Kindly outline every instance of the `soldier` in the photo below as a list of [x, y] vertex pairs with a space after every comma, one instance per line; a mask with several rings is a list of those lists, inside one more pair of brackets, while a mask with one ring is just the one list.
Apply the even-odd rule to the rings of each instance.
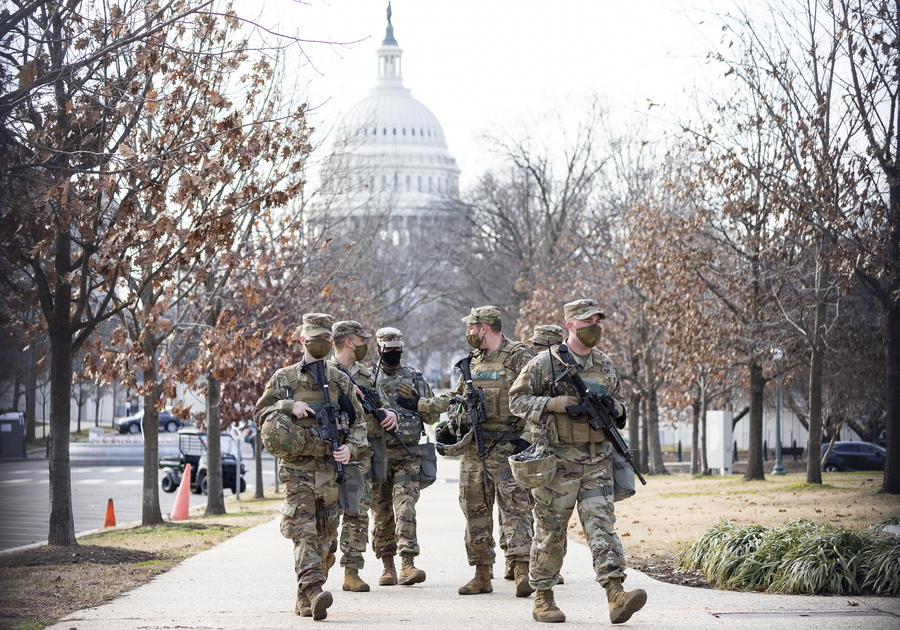
[[[364, 488], [361, 496], [359, 514], [343, 513], [340, 537], [341, 565], [344, 569], [343, 591], [367, 592], [371, 589], [368, 584], [360, 578], [359, 572], [364, 566], [363, 554], [368, 540], [369, 517], [368, 511], [372, 503], [372, 448], [378, 439], [383, 441], [383, 432], [374, 416], [370, 414], [364, 414], [369, 446], [359, 457], [364, 475]], [[329, 362], [337, 368], [347, 373], [358, 386], [373, 387], [373, 373], [361, 363], [367, 354], [368, 346], [366, 340], [372, 336], [357, 321], [341, 321], [334, 324], [332, 328], [335, 350]], [[382, 408], [386, 418], [379, 424], [386, 429], [392, 431], [398, 427], [397, 415], [392, 409]]]
[[525, 343], [534, 353], [538, 353], [551, 347], [562, 343], [565, 333], [564, 329], [556, 325], [543, 324], [534, 327], [533, 334]]
[[[510, 408], [527, 422], [527, 436], [533, 441], [545, 441], [555, 452], [557, 463], [556, 473], [547, 485], [532, 490], [535, 502], [534, 514], [536, 529], [531, 555], [530, 584], [536, 591], [532, 618], [542, 622], [564, 622], [566, 617], [555, 604], [552, 591], [566, 551], [566, 527], [575, 505], [592, 553], [596, 579], [606, 590], [612, 624], [624, 623], [646, 603], [646, 593], [640, 589], [626, 593], [622, 587], [626, 565], [622, 544], [614, 530], [612, 445], [601, 430], [595, 430], [582, 418], [571, 417], [566, 408], [579, 403], [579, 398], [573, 385], [566, 378], [553, 385], [566, 366], [557, 347], [536, 355], [519, 375], [510, 391]], [[596, 348], [601, 336], [600, 322], [605, 316], [594, 299], [580, 299], [564, 305], [565, 326], [568, 334], [566, 344], [577, 365], [576, 369], [591, 390], [610, 397], [618, 414], [613, 418], [618, 426], [624, 427], [626, 416], [620, 381], [609, 357]]]
[[[378, 585], [411, 585], [425, 581], [426, 573], [414, 566], [414, 559], [420, 552], [416, 531], [416, 504], [420, 495], [421, 449], [418, 445], [425, 423], [434, 424], [438, 418], [434, 415], [398, 407], [400, 417], [399, 436], [412, 455], [393, 436], [387, 437], [387, 470], [385, 480], [375, 485], [372, 509], [374, 518], [373, 547], [377, 557], [382, 559], [385, 568]], [[379, 358], [375, 369], [377, 390], [385, 404], [396, 405], [399, 387], [403, 385], [416, 391], [421, 397], [430, 398], [434, 394], [419, 370], [401, 364], [403, 337], [400, 330], [388, 327], [376, 330], [376, 340], [379, 350]], [[398, 580], [394, 557], [399, 552], [401, 559], [401, 569]]]
[[[331, 592], [321, 590], [326, 578], [324, 560], [335, 538], [338, 524], [339, 487], [334, 468], [334, 461], [345, 464], [357, 458], [366, 445], [366, 428], [361, 405], [353, 392], [350, 377], [323, 361], [332, 350], [332, 317], [321, 313], [308, 313], [303, 316], [300, 341], [304, 348], [302, 362], [275, 371], [256, 405], [254, 417], [267, 450], [281, 460], [279, 478], [285, 487], [285, 499], [282, 505], [281, 533], [294, 542], [295, 569], [298, 585], [295, 613], [301, 616], [311, 616], [316, 620], [324, 619], [333, 600]], [[332, 405], [341, 409], [349, 423], [343, 444], [333, 452], [330, 443], [319, 438], [315, 415], [324, 405], [324, 388], [317, 384], [308, 366], [317, 361], [322, 361]]]
[[[460, 465], [460, 504], [466, 518], [465, 541], [469, 564], [476, 567], [474, 578], [458, 590], [460, 594], [467, 595], [492, 592], [491, 577], [495, 556], [492, 513], [495, 500], [499, 511], [500, 535], [504, 542], [507, 560], [512, 563], [517, 597], [528, 597], [533, 591], [528, 582], [528, 564], [533, 532], [532, 501], [529, 490], [518, 485], [511, 474], [508, 458], [521, 442], [520, 436], [525, 424], [509, 410], [508, 391], [519, 372], [533, 355], [526, 346], [503, 335], [499, 307], [483, 306], [472, 310], [462, 321], [466, 324], [466, 341], [474, 348], [471, 365], [473, 386], [482, 390], [485, 398], [486, 421], [482, 426], [489, 454], [485, 461], [488, 481], [474, 442], [462, 453]], [[420, 398], [415, 391], [401, 390], [405, 396], [397, 399], [398, 405], [424, 413], [439, 413], [447, 410], [451, 397], [465, 395], [466, 385], [461, 376], [454, 389], [444, 395], [432, 398]]]

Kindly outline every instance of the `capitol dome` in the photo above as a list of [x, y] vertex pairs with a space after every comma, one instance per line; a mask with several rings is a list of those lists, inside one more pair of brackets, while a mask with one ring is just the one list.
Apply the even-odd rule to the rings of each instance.
[[381, 206], [389, 206], [393, 213], [417, 214], [427, 207], [458, 197], [459, 169], [447, 146], [443, 130], [437, 118], [426, 106], [412, 97], [411, 91], [403, 86], [401, 70], [402, 51], [394, 37], [389, 4], [386, 35], [378, 50], [378, 80], [369, 95], [346, 112], [339, 126], [335, 153], [341, 155], [344, 175], [339, 176], [342, 191], [352, 197], [357, 208], [363, 206], [367, 197]]

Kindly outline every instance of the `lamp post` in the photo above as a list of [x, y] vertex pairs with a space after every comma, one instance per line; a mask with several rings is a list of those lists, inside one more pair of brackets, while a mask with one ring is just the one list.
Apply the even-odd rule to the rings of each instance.
[[775, 462], [772, 473], [774, 475], [785, 475], [782, 459], [781, 419], [779, 364], [784, 355], [783, 351], [779, 348], [774, 348], [773, 352], [775, 364], [776, 406], [775, 453]]

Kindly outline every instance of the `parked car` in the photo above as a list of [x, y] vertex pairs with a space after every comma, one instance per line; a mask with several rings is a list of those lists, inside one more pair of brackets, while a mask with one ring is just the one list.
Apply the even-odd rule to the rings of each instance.
[[[187, 463], [191, 463], [190, 489], [193, 494], [208, 494], [208, 473], [207, 434], [195, 428], [187, 428], [179, 431], [179, 456], [173, 457], [159, 458], [159, 466], [164, 475], [161, 482], [163, 492], [174, 492], [183, 481], [185, 467]], [[245, 468], [242, 461], [240, 465], [240, 476], [237, 475], [237, 454], [238, 444], [229, 433], [224, 432], [220, 434], [223, 487], [231, 489], [236, 495], [239, 482], [241, 492], [246, 491]]]
[[[144, 414], [143, 409], [135, 414], [127, 417], [115, 419], [114, 426], [120, 434], [138, 434], [142, 432], [141, 426], [143, 422]], [[158, 430], [161, 432], [165, 431], [173, 433], [184, 427], [186, 423], [173, 415], [167, 410], [159, 413], [158, 422]]]
[[[823, 472], [856, 471], [883, 471], [885, 467], [886, 455], [886, 450], [878, 445], [867, 442], [836, 441], [828, 458], [823, 462]], [[822, 444], [823, 457], [828, 449], [828, 444]]]

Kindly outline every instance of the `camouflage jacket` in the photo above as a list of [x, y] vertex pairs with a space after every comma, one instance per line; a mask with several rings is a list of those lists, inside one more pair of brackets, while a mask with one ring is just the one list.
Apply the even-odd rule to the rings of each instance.
[[[278, 370], [270, 378], [262, 395], [256, 404], [254, 418], [267, 449], [282, 460], [282, 466], [303, 470], [333, 470], [330, 445], [318, 437], [315, 418], [296, 418], [291, 411], [294, 401], [305, 401], [314, 408], [321, 405], [321, 390], [310, 373], [301, 371], [302, 362]], [[366, 429], [362, 407], [347, 375], [325, 362], [332, 404], [337, 404], [338, 397], [343, 394], [350, 398], [356, 417], [343, 441], [350, 448], [352, 461], [357, 460], [362, 450], [367, 446]], [[267, 443], [267, 439], [278, 445], [275, 450]]]
[[[509, 392], [511, 411], [526, 421], [526, 439], [534, 440], [538, 435], [555, 435], [555, 416], [545, 409], [550, 398], [559, 395], [567, 395], [579, 398], [575, 388], [568, 379], [562, 379], [554, 390], [553, 384], [563, 371], [564, 365], [554, 350], [541, 352], [530, 361], [519, 375]], [[577, 371], [582, 374], [589, 373], [605, 391], [609, 393], [618, 404], [620, 411], [625, 409], [621, 383], [610, 358], [595, 347], [585, 359], [571, 353], [577, 365]]]
[[[427, 412], [414, 412], [396, 405], [396, 400], [399, 395], [398, 388], [400, 384], [405, 383], [416, 389], [422, 398], [430, 398], [434, 395], [432, 390], [423, 377], [420, 371], [411, 367], [402, 365], [395, 370], [380, 368], [377, 377], [377, 390], [383, 402], [398, 413], [399, 431], [408, 446], [419, 442], [423, 424], [433, 424], [438, 421], [440, 413], [434, 414]], [[390, 437], [387, 442], [388, 446], [397, 445]]]
[[[474, 380], [479, 380], [476, 376], [479, 364], [487, 364], [500, 363], [498, 382], [505, 384], [505, 390], [509, 390], [518, 375], [533, 356], [533, 352], [523, 344], [509, 339], [504, 335], [499, 349], [491, 353], [481, 350], [474, 350], [471, 366]], [[420, 412], [439, 414], [448, 410], [450, 399], [456, 396], [465, 397], [466, 385], [461, 374], [452, 390], [442, 395], [428, 399], [422, 398], [419, 402], [418, 408]], [[518, 423], [518, 417], [511, 413], [497, 422], [488, 422], [495, 427], [485, 427], [491, 430], [504, 430], [506, 425]], [[497, 404], [498, 409], [503, 409], [504, 405], [498, 399]], [[488, 392], [486, 392], [486, 407], [490, 404]], [[506, 391], [499, 393], [505, 397]], [[506, 353], [506, 358], [500, 358]]]
[[[361, 363], [357, 361], [352, 364], [349, 368], [345, 368], [336, 359], [333, 354], [329, 361], [335, 367], [342, 371], [346, 370], [358, 385], [363, 386], [372, 387], [373, 383], [373, 373]], [[372, 414], [364, 414], [368, 434], [373, 434], [381, 432], [380, 424]], [[391, 409], [391, 407], [387, 406], [385, 408]]]

